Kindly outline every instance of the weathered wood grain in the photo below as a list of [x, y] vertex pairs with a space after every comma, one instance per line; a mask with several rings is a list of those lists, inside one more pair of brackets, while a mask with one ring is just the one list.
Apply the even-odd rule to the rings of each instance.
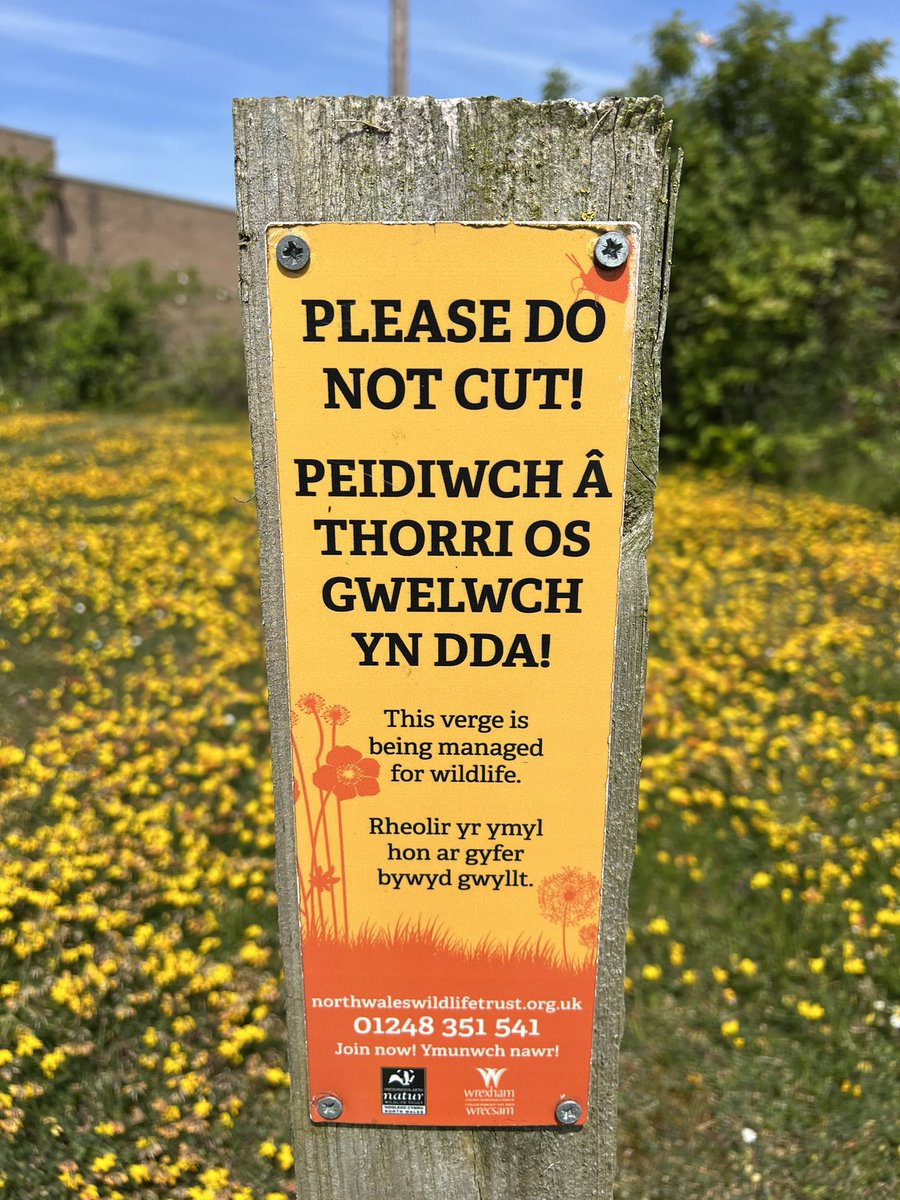
[[[628, 884], [634, 853], [647, 630], [646, 552], [651, 539], [660, 407], [659, 354], [664, 323], [677, 167], [670, 173], [669, 128], [658, 99], [612, 99], [593, 104], [562, 101], [533, 105], [517, 99], [339, 98], [238, 100], [235, 104], [235, 156], [241, 259], [241, 279], [259, 525], [263, 611], [268, 666], [277, 834], [279, 909], [289, 1022], [293, 1120], [299, 1194], [305, 1200], [591, 1200], [610, 1200], [614, 1175], [618, 1049], [623, 1023], [623, 985]], [[635, 221], [642, 226], [635, 361], [618, 612], [598, 985], [589, 1121], [574, 1130], [448, 1130], [313, 1125], [309, 1118], [294, 846], [283, 587], [277, 504], [264, 235], [268, 223], [328, 221]]]

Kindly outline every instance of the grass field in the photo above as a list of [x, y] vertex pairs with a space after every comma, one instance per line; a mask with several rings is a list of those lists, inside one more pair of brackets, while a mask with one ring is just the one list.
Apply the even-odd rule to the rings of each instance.
[[[14, 1200], [76, 1196], [88, 1200], [272, 1200], [293, 1194], [273, 878], [273, 834], [251, 480], [245, 429], [173, 416], [153, 419], [11, 416], [0, 420], [0, 1180]], [[897, 647], [900, 524], [872, 513], [727, 481], [674, 477], [661, 485], [651, 562], [652, 626], [638, 856], [633, 883], [628, 977], [629, 1017], [622, 1055], [620, 1200], [893, 1198], [899, 1169], [897, 1128], [898, 972], [892, 945], [900, 920]]]

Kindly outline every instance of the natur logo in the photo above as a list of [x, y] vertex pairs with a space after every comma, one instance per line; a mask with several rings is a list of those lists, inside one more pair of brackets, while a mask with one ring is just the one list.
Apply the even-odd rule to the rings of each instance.
[[387, 1067], [381, 1069], [382, 1114], [426, 1115], [425, 1068], [401, 1068]]

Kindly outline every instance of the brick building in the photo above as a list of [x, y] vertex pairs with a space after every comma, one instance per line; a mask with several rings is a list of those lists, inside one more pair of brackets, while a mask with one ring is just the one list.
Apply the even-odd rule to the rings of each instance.
[[0, 127], [0, 157], [19, 157], [32, 164], [45, 166], [53, 195], [39, 232], [40, 241], [50, 253], [87, 271], [125, 265], [143, 259], [150, 261], [158, 274], [196, 272], [205, 289], [204, 295], [187, 302], [192, 321], [207, 329], [215, 322], [237, 332], [240, 320], [237, 299], [237, 232], [234, 210], [61, 175], [56, 171], [55, 144], [53, 138]]

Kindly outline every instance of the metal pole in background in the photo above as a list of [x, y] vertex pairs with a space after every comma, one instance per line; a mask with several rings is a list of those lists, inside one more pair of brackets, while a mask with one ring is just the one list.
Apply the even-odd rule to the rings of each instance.
[[408, 91], [408, 0], [391, 0], [390, 51], [390, 91], [392, 95], [406, 95]]

